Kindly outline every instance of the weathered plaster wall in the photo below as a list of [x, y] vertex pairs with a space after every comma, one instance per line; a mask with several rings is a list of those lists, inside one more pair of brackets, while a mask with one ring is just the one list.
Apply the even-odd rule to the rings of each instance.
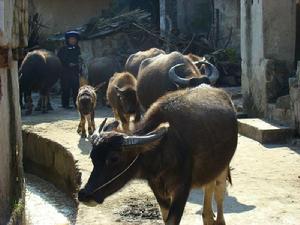
[[112, 0], [91, 0], [87, 1], [61, 0], [29, 0], [30, 6], [30, 14], [37, 13], [41, 14], [42, 21], [48, 28], [42, 30], [47, 34], [58, 32], [63, 32], [67, 30], [72, 29], [87, 22], [94, 16], [100, 15], [102, 10], [107, 8]]
[[19, 103], [18, 81], [17, 52], [16, 48], [24, 46], [26, 42], [27, 28], [27, 1], [23, 0], [0, 0], [0, 88], [0, 157], [1, 161], [0, 166], [0, 224], [21, 224], [24, 217], [24, 186], [22, 162], [22, 146], [20, 108]]
[[244, 107], [250, 115], [255, 115], [266, 116], [267, 110], [267, 103], [276, 100], [277, 97], [284, 94], [284, 89], [287, 85], [288, 81], [288, 77], [294, 62], [295, 40], [295, 21], [296, 17], [295, 6], [295, 0], [278, 1], [268, 0], [243, 0], [241, 3], [241, 46], [242, 68], [242, 89], [244, 100]]
[[11, 159], [10, 148], [10, 143], [9, 132], [3, 132], [4, 130], [8, 131], [9, 127], [9, 108], [7, 84], [7, 73], [6, 69], [0, 69], [1, 88], [2, 96], [0, 100], [0, 130], [2, 131], [0, 137], [0, 155], [1, 159], [0, 168], [1, 173], [0, 180], [0, 224], [4, 224], [4, 220], [5, 222], [9, 216], [10, 208], [9, 210], [10, 202], [10, 163]]
[[[217, 16], [217, 9], [219, 12], [219, 37], [218, 46], [221, 47], [225, 46], [229, 39], [230, 41], [228, 47], [236, 49], [238, 53], [240, 50], [240, 8], [241, 0], [215, 0], [215, 20]], [[228, 38], [231, 37], [230, 39]]]

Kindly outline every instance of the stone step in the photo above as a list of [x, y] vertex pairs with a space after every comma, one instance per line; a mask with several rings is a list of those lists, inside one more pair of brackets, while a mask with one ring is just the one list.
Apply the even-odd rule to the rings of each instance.
[[255, 118], [246, 119], [240, 119], [238, 120], [238, 124], [239, 132], [240, 134], [253, 139], [263, 144], [282, 144], [287, 143], [287, 141], [293, 137], [294, 133], [294, 129], [290, 127], [273, 124], [261, 119]]

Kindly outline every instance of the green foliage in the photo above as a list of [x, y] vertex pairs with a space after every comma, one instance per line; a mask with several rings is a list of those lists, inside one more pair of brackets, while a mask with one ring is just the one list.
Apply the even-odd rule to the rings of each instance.
[[226, 50], [225, 48], [225, 54], [227, 55], [228, 59], [229, 62], [234, 63], [239, 61], [239, 57], [235, 49], [231, 48], [227, 48]]

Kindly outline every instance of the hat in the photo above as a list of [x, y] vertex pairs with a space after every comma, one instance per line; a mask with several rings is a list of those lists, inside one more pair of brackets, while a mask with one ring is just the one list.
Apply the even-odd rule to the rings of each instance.
[[71, 37], [75, 37], [78, 41], [80, 39], [80, 35], [79, 32], [75, 31], [69, 31], [65, 33], [65, 38], [66, 40], [70, 38]]

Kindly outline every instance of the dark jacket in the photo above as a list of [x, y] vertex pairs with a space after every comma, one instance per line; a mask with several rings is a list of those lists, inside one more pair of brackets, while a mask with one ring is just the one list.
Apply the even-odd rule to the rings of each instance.
[[[58, 58], [59, 57], [62, 63], [63, 67], [71, 68], [74, 69], [78, 70], [79, 73], [80, 71], [80, 57], [81, 53], [80, 48], [79, 46], [64, 46], [59, 50], [58, 54]], [[69, 64], [76, 64], [76, 66], [72, 66]]]

